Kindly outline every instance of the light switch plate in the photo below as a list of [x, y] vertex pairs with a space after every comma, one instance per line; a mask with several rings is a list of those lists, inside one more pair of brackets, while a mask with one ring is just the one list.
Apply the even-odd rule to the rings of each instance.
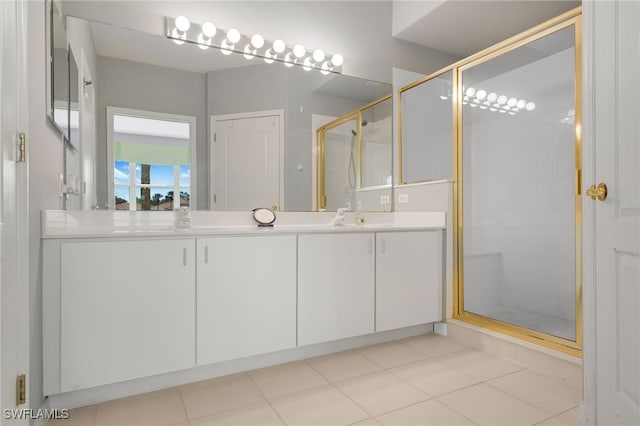
[[407, 203], [409, 202], [409, 198], [408, 194], [399, 194], [398, 199], [398, 203]]
[[380, 196], [380, 204], [390, 204], [390, 199], [389, 195], [384, 195]]

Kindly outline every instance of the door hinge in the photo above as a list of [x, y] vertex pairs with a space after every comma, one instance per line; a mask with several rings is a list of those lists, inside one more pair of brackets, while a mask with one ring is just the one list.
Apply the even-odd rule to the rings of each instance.
[[18, 136], [18, 157], [17, 162], [22, 163], [26, 162], [26, 134], [24, 133], [19, 133]]
[[217, 196], [215, 193], [213, 197], [213, 202], [216, 203], [217, 201]]
[[17, 376], [16, 381], [16, 405], [21, 405], [26, 403], [26, 374], [22, 374]]
[[214, 132], [213, 137], [213, 142], [217, 142], [217, 133]]

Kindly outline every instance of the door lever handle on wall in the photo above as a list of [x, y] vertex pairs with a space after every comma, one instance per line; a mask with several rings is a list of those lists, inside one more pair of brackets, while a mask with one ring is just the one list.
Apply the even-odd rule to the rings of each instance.
[[601, 183], [597, 186], [593, 185], [587, 189], [586, 194], [593, 200], [597, 199], [601, 201], [603, 201], [607, 198], [608, 192], [608, 191], [607, 187], [605, 183]]

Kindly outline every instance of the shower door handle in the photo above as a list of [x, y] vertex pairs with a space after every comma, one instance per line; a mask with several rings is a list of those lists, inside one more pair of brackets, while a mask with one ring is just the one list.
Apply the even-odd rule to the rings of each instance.
[[601, 183], [597, 186], [593, 185], [587, 189], [586, 193], [592, 200], [596, 200], [596, 198], [601, 201], [603, 201], [607, 198], [608, 192], [608, 191], [607, 187], [605, 183]]

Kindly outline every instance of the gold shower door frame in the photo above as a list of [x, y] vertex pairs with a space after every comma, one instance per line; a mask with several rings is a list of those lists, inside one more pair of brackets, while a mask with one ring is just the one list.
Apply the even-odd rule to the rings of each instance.
[[[454, 170], [455, 174], [454, 195], [454, 296], [453, 317], [476, 325], [566, 353], [578, 357], [582, 356], [582, 215], [581, 188], [582, 160], [582, 125], [581, 72], [582, 68], [581, 39], [581, 8], [579, 7], [459, 62], [454, 67], [454, 91], [455, 95], [454, 134], [455, 142], [454, 153], [455, 159]], [[575, 204], [575, 266], [576, 340], [573, 341], [469, 312], [464, 310], [463, 227], [463, 185], [462, 142], [462, 72], [553, 33], [574, 25], [575, 45], [575, 188], [574, 194]]]

